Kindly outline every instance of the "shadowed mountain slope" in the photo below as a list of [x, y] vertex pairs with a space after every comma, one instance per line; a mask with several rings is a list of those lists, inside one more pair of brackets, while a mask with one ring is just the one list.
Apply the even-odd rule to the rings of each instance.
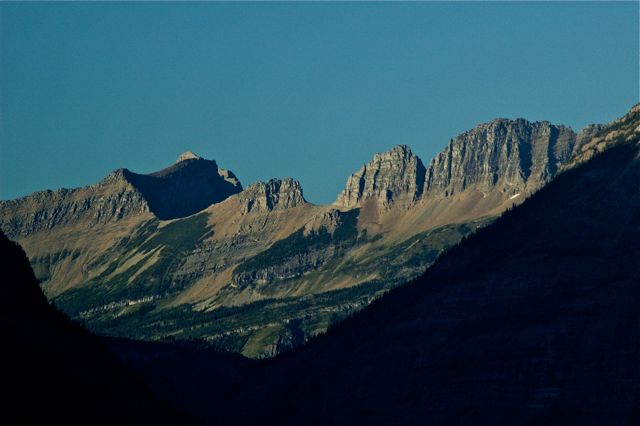
[[189, 216], [202, 210], [212, 204], [217, 203], [242, 190], [241, 184], [232, 172], [218, 167], [216, 161], [203, 159], [190, 152], [181, 155], [175, 164], [160, 171], [147, 175], [137, 174], [124, 169], [124, 176], [142, 195], [148, 202], [150, 210], [160, 219], [165, 220]]
[[66, 424], [118, 424], [122, 422], [141, 423], [173, 424], [177, 422], [191, 422], [167, 404], [160, 403], [152, 394], [143, 382], [126, 369], [111, 355], [97, 338], [50, 305], [41, 291], [30, 267], [28, 260], [20, 246], [10, 241], [0, 231], [0, 269], [3, 279], [0, 288], [0, 317], [3, 329], [1, 367], [4, 394], [0, 416], [6, 424], [33, 424], [43, 421]]
[[[600, 133], [600, 153], [577, 163], [518, 207], [507, 212], [492, 225], [480, 230], [440, 257], [422, 277], [391, 292], [305, 347], [267, 362], [232, 362], [212, 355], [205, 358], [207, 363], [219, 362], [215, 368], [200, 368], [195, 354], [187, 367], [183, 359], [158, 346], [153, 358], [131, 356], [133, 349], [113, 344], [113, 349], [144, 375], [153, 378], [153, 387], [190, 412], [229, 424], [512, 424], [637, 424], [640, 420], [640, 275], [640, 160], [639, 156], [640, 108], [635, 109]], [[189, 382], [190, 393], [180, 382], [180, 377], [195, 377], [194, 371], [209, 374]], [[224, 402], [210, 415], [210, 407], [218, 401]], [[229, 361], [229, 371], [220, 366]]]

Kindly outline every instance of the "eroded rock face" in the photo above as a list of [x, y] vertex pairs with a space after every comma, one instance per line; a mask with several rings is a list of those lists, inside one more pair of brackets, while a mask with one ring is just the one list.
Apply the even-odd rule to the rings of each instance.
[[481, 125], [452, 139], [447, 148], [432, 160], [427, 171], [425, 192], [427, 196], [433, 195], [450, 196], [461, 192], [470, 187], [483, 191], [497, 189], [508, 195], [519, 193], [525, 189], [534, 190], [539, 188], [553, 177], [561, 164], [570, 158], [576, 142], [576, 135], [569, 127], [552, 125], [548, 122], [532, 122], [522, 119], [513, 120], [497, 119]]
[[243, 287], [250, 284], [262, 284], [300, 277], [309, 272], [320, 268], [333, 258], [338, 257], [350, 248], [364, 241], [364, 239], [359, 239], [359, 232], [357, 228], [359, 209], [342, 212], [336, 209], [331, 209], [317, 215], [303, 227], [299, 229], [284, 239], [276, 242], [266, 250], [240, 264], [234, 271], [233, 278], [234, 284]]
[[426, 169], [420, 159], [407, 146], [398, 146], [387, 152], [375, 155], [372, 160], [349, 178], [346, 187], [337, 198], [336, 205], [345, 208], [361, 207], [366, 200], [374, 200], [383, 206], [402, 205], [409, 206], [421, 197], [448, 197], [472, 188], [485, 192], [497, 190], [510, 197], [525, 190], [534, 191], [549, 181], [557, 172], [559, 167], [571, 157], [578, 140], [588, 140], [602, 126], [592, 125], [577, 136], [569, 127], [552, 125], [548, 122], [532, 122], [522, 119], [497, 119], [488, 123], [482, 124], [454, 138], [444, 150], [434, 158]]
[[25, 237], [41, 231], [46, 231], [58, 226], [70, 225], [82, 223], [88, 226], [92, 226], [118, 220], [129, 215], [144, 213], [149, 211], [149, 205], [140, 192], [136, 190], [124, 176], [124, 170], [120, 169], [113, 172], [100, 182], [84, 188], [74, 189], [61, 189], [54, 191], [42, 191], [18, 199], [0, 202], [0, 225], [9, 238]]
[[115, 170], [97, 184], [81, 188], [39, 192], [18, 199], [0, 202], [0, 226], [10, 238], [24, 237], [60, 226], [79, 224], [89, 226], [116, 221], [128, 216], [150, 212], [160, 219], [171, 219], [188, 216], [241, 191], [243, 187], [232, 172], [218, 168], [216, 162], [199, 158], [193, 154], [189, 155], [185, 154], [181, 155], [177, 163], [158, 172], [147, 175], [138, 174], [125, 169]]
[[271, 179], [267, 182], [258, 182], [251, 185], [238, 196], [243, 206], [243, 212], [259, 211], [264, 212], [287, 209], [297, 207], [307, 203], [304, 198], [302, 189], [299, 182], [290, 178], [283, 179]]
[[332, 258], [335, 253], [335, 247], [329, 244], [324, 246], [311, 247], [306, 253], [299, 253], [286, 258], [275, 264], [249, 270], [244, 270], [233, 274], [233, 283], [239, 286], [245, 286], [251, 284], [265, 284], [279, 280], [283, 280], [295, 278], [320, 267], [326, 263], [328, 259]]
[[589, 124], [579, 131], [576, 138], [576, 143], [574, 149], [574, 153], [578, 152], [583, 145], [584, 145], [600, 132], [608, 127], [604, 124]]
[[626, 115], [606, 125], [592, 125], [588, 126], [579, 134], [580, 142], [576, 147], [574, 154], [570, 161], [563, 165], [562, 170], [570, 169], [586, 162], [600, 153], [611, 148], [616, 145], [630, 142], [638, 144], [637, 138], [640, 133], [640, 126], [637, 121], [640, 121], [640, 104], [635, 104]]
[[372, 199], [385, 206], [398, 203], [409, 204], [420, 198], [424, 189], [425, 168], [421, 160], [406, 146], [400, 145], [384, 153], [376, 153], [373, 160], [365, 165], [357, 172], [349, 177], [346, 187], [337, 198], [335, 205], [346, 208], [361, 207], [364, 201]]

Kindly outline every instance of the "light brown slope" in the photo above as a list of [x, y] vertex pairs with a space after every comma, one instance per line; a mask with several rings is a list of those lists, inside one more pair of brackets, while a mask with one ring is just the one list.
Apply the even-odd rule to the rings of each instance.
[[[211, 206], [205, 210], [208, 224], [213, 233], [201, 243], [201, 247], [191, 255], [186, 268], [201, 271], [197, 280], [185, 291], [173, 301], [172, 305], [188, 303], [196, 303], [202, 308], [206, 307], [210, 308], [224, 304], [228, 306], [237, 305], [257, 300], [264, 297], [256, 294], [242, 294], [232, 293], [225, 296], [218, 295], [221, 289], [233, 286], [231, 278], [233, 269], [241, 262], [263, 251], [277, 241], [285, 238], [311, 221], [316, 216], [327, 210], [326, 206], [318, 206], [303, 202], [285, 208], [267, 209], [253, 209], [247, 212], [248, 198], [244, 192], [229, 198], [221, 203]], [[251, 191], [251, 186], [244, 191]]]

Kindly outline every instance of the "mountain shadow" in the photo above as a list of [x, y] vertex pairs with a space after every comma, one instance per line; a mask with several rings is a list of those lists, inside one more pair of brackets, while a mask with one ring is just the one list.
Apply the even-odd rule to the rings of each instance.
[[147, 202], [151, 211], [160, 219], [165, 220], [189, 216], [198, 212], [212, 204], [220, 202], [232, 195], [242, 191], [242, 186], [232, 172], [219, 168], [216, 161], [197, 158], [180, 159], [177, 163], [160, 171], [148, 175], [135, 173], [124, 169], [124, 176], [140, 192]]
[[123, 423], [188, 424], [193, 422], [167, 404], [160, 402], [139, 378], [125, 368], [108, 352], [99, 339], [48, 303], [38, 284], [26, 256], [18, 244], [12, 242], [0, 231], [0, 271], [2, 278], [0, 289], [1, 310], [0, 315], [3, 330], [0, 362], [4, 394], [0, 416], [5, 424], [36, 424], [45, 421], [55, 424], [119, 424]]
[[177, 351], [169, 345], [156, 345], [152, 351], [114, 340], [109, 344], [119, 357], [146, 377], [157, 392], [193, 414], [216, 424], [381, 424], [638, 424], [640, 418], [640, 165], [637, 134], [631, 143], [619, 143], [572, 170], [568, 170], [519, 206], [507, 212], [494, 224], [477, 232], [440, 257], [424, 275], [405, 286], [398, 288], [303, 348], [265, 362], [249, 362], [203, 352]]

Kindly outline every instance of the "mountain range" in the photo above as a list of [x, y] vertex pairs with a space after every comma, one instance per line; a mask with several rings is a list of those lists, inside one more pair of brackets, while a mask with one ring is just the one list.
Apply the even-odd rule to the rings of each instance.
[[565, 126], [523, 120], [495, 119], [454, 137], [442, 152], [427, 165], [406, 146], [401, 145], [379, 154], [348, 178], [345, 188], [331, 205], [314, 205], [305, 200], [299, 181], [289, 178], [254, 183], [243, 189], [236, 175], [189, 151], [179, 156], [173, 165], [146, 176], [120, 168], [95, 185], [71, 190], [44, 191], [14, 200], [0, 202], [0, 228], [24, 247], [43, 290], [55, 304], [99, 334], [148, 340], [202, 340], [217, 348], [257, 358], [272, 356], [303, 343], [368, 304], [393, 287], [421, 274], [441, 253], [550, 182], [603, 126], [594, 124], [577, 133]]
[[[359, 244], [369, 251], [377, 241], [412, 230], [404, 221], [384, 222], [390, 218], [414, 218], [414, 227], [423, 224], [418, 218], [454, 215], [458, 201], [479, 209], [485, 199], [501, 194], [508, 205], [497, 218], [489, 213], [487, 221], [449, 244], [430, 261], [427, 269], [403, 285], [389, 285], [354, 314], [329, 326], [326, 334], [300, 336], [307, 343], [267, 360], [252, 360], [238, 354], [221, 353], [210, 341], [181, 338], [133, 340], [119, 337], [95, 337], [47, 303], [33, 273], [18, 246], [0, 235], [2, 270], [4, 275], [2, 315], [9, 325], [8, 360], [2, 363], [20, 402], [29, 388], [41, 407], [60, 413], [60, 420], [91, 421], [108, 408], [101, 419], [108, 423], [129, 415], [158, 423], [187, 422], [181, 411], [206, 424], [637, 424], [640, 420], [640, 316], [638, 312], [640, 247], [640, 104], [622, 118], [565, 139], [565, 157], [541, 167], [533, 152], [555, 152], [559, 137], [544, 150], [501, 148], [501, 152], [532, 153], [518, 164], [530, 173], [509, 175], [510, 166], [482, 167], [476, 178], [435, 180], [444, 183], [429, 187], [429, 170], [437, 163], [447, 172], [461, 168], [446, 158], [465, 158], [474, 151], [495, 152], [483, 143], [470, 150], [452, 148], [465, 146], [463, 133], [424, 170], [424, 181], [404, 178], [420, 168], [417, 160], [406, 161], [400, 169], [395, 160], [409, 152], [405, 146], [380, 155], [354, 175], [334, 206], [285, 206], [297, 198], [299, 186], [290, 180], [256, 184], [189, 217], [161, 220], [146, 209], [111, 220], [121, 226], [136, 217], [151, 215], [155, 228], [148, 237], [132, 235], [119, 243], [142, 254], [184, 241], [186, 228], [161, 230], [203, 217], [215, 225], [210, 212], [228, 203], [248, 207], [245, 216], [310, 208], [323, 212], [297, 230], [273, 242], [250, 268], [238, 272], [256, 271], [278, 253], [290, 254], [296, 241], [313, 242], [297, 255], [333, 246], [337, 256], [347, 256]], [[144, 328], [151, 317], [193, 328], [206, 328], [200, 320], [253, 319], [252, 325], [278, 317], [277, 306], [294, 316], [304, 300], [309, 313], [321, 303], [306, 295], [294, 306], [286, 296], [206, 310], [198, 316], [195, 304], [181, 317], [160, 299], [109, 308]], [[315, 293], [339, 307], [329, 295], [342, 294], [344, 303], [373, 295], [366, 283], [346, 289]], [[174, 260], [180, 265], [217, 234], [215, 226], [206, 226], [207, 233], [197, 239], [197, 248]], [[369, 230], [359, 224], [366, 213], [376, 212], [378, 220]], [[389, 271], [409, 269], [410, 264], [387, 259]], [[105, 224], [97, 221], [88, 230], [96, 241]], [[238, 340], [233, 329], [227, 342], [231, 345]], [[387, 179], [401, 169], [403, 179]], [[272, 190], [286, 195], [275, 197], [265, 196]], [[32, 411], [24, 418], [36, 419], [39, 412]], [[263, 202], [250, 203], [263, 194]], [[439, 198], [430, 188], [440, 188]], [[394, 159], [391, 165], [380, 157]]]
[[567, 425], [638, 424], [640, 420], [640, 270], [640, 116], [640, 104], [621, 119], [611, 123], [575, 150], [555, 179], [489, 225], [472, 233], [440, 256], [425, 273], [405, 285], [393, 289], [356, 314], [301, 347], [270, 360], [256, 362], [239, 356], [231, 358], [209, 351], [158, 343], [110, 340], [108, 345], [121, 360], [144, 377], [155, 391], [188, 412], [212, 424], [352, 425], [550, 424]]
[[0, 228], [23, 246], [47, 296], [72, 317], [80, 319], [99, 334], [150, 340], [167, 339], [205, 340], [212, 346], [258, 358], [277, 354], [305, 342], [397, 285], [422, 273], [442, 252], [548, 183], [601, 126], [592, 125], [577, 134], [568, 127], [524, 120], [497, 119], [458, 135], [427, 165], [406, 146], [401, 145], [379, 154], [348, 178], [345, 188], [331, 205], [316, 205], [306, 202], [300, 183], [291, 178], [273, 179], [243, 188], [235, 174], [189, 151], [179, 156], [174, 164], [158, 172], [143, 176], [125, 169], [116, 170], [95, 185], [69, 190], [46, 191], [0, 203]]

